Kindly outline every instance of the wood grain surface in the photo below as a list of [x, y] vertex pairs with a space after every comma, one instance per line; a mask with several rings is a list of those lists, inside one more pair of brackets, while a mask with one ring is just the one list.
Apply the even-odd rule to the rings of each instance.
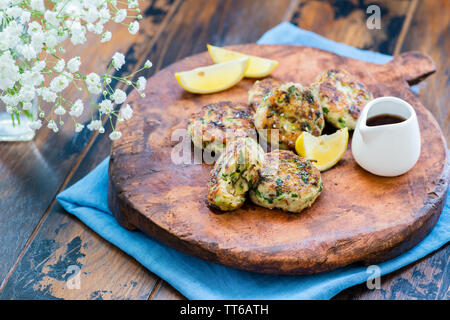
[[[89, 131], [74, 135], [70, 127], [56, 135], [42, 129], [32, 143], [0, 144], [0, 195], [0, 243], [8, 243], [0, 249], [0, 298], [55, 299], [92, 297], [90, 299], [179, 299], [184, 298], [168, 284], [151, 273], [68, 214], [53, 199], [59, 191], [82, 178], [109, 154], [110, 142], [107, 136], [110, 132], [109, 124], [105, 124], [106, 135], [91, 135]], [[450, 137], [450, 120], [447, 103], [449, 88], [448, 76], [449, 64], [448, 59], [450, 34], [448, 0], [425, 1], [415, 0], [376, 0], [381, 9], [381, 30], [370, 30], [364, 27], [366, 17], [365, 10], [372, 1], [366, 0], [204, 0], [148, 0], [141, 3], [143, 19], [139, 33], [132, 38], [124, 32], [122, 37], [113, 36], [111, 42], [102, 45], [101, 50], [81, 50], [80, 57], [90, 65], [89, 70], [99, 72], [104, 60], [117, 49], [127, 54], [127, 69], [139, 67], [139, 63], [150, 57], [155, 66], [146, 73], [147, 77], [171, 63], [184, 57], [204, 50], [207, 42], [221, 46], [257, 41], [265, 31], [283, 21], [288, 21], [333, 40], [362, 48], [393, 55], [406, 51], [416, 50], [430, 55], [438, 66], [437, 72], [419, 85], [419, 96], [438, 121], [448, 141]], [[368, 290], [364, 284], [343, 291], [336, 299], [449, 299], [449, 274], [450, 248], [448, 244], [436, 252], [406, 267], [381, 278], [381, 290]], [[62, 276], [74, 261], [81, 269], [81, 289], [71, 291], [63, 290], [66, 276]], [[82, 254], [69, 257], [71, 250], [60, 250], [46, 244], [52, 241], [63, 247], [78, 237]], [[98, 260], [98, 253], [106, 250], [114, 254], [112, 259]], [[23, 282], [23, 276], [35, 270], [31, 266], [43, 266]], [[122, 275], [122, 281], [111, 278], [115, 273]], [[46, 286], [39, 285], [42, 277], [46, 278]], [[57, 269], [53, 268], [54, 261], [59, 262]], [[96, 272], [84, 273], [85, 268]], [[348, 36], [345, 30], [352, 30]]]
[[211, 95], [192, 95], [178, 86], [173, 75], [176, 71], [183, 71], [210, 64], [211, 60], [206, 52], [183, 59], [150, 78], [146, 98], [138, 101], [136, 91], [131, 96], [131, 104], [136, 105], [134, 118], [127, 123], [117, 125], [124, 137], [113, 143], [109, 171], [110, 177], [109, 204], [117, 220], [128, 229], [137, 229], [183, 252], [232, 267], [257, 272], [287, 274], [304, 274], [328, 271], [356, 262], [374, 263], [396, 256], [418, 243], [432, 228], [440, 215], [449, 181], [445, 141], [435, 120], [410, 90], [408, 84], [416, 84], [436, 70], [432, 60], [417, 52], [404, 53], [385, 65], [377, 65], [338, 56], [328, 52], [306, 47], [279, 45], [243, 45], [231, 48], [241, 52], [278, 60], [279, 64], [272, 75], [276, 80], [298, 82], [308, 86], [323, 70], [338, 68], [347, 70], [368, 86], [375, 96], [398, 96], [410, 102], [417, 112], [422, 134], [422, 156], [413, 171], [396, 178], [381, 178], [366, 172], [358, 166], [351, 155], [350, 148], [338, 165], [322, 174], [324, 190], [312, 207], [298, 215], [289, 215], [279, 210], [269, 210], [249, 203], [240, 209], [228, 214], [216, 214], [205, 205], [206, 186], [211, 166], [206, 164], [186, 163], [176, 164], [171, 157], [178, 141], [171, 138], [176, 130], [185, 129], [188, 117], [205, 105], [220, 101], [246, 102], [253, 80], [246, 80], [229, 90]]

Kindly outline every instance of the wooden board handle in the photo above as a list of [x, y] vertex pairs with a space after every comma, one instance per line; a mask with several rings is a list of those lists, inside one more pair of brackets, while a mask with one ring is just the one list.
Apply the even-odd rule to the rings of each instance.
[[388, 63], [384, 65], [386, 72], [394, 72], [400, 77], [404, 79], [411, 85], [417, 84], [436, 71], [436, 66], [431, 58], [427, 55], [423, 54], [419, 52], [412, 51], [410, 52], [406, 52], [396, 56]]

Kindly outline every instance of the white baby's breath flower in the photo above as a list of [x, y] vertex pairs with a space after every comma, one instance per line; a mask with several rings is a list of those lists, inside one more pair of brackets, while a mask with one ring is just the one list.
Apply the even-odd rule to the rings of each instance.
[[48, 48], [52, 49], [56, 47], [59, 44], [60, 40], [58, 36], [58, 31], [55, 29], [49, 29], [51, 30], [47, 30], [44, 34], [45, 41], [44, 41]]
[[79, 99], [75, 101], [75, 102], [72, 106], [70, 111], [69, 114], [74, 117], [78, 117], [82, 114], [84, 109], [84, 105], [82, 101]]
[[150, 60], [146, 60], [145, 65], [143, 65], [147, 68], [151, 68], [152, 66], [152, 62]]
[[116, 131], [116, 130], [112, 132], [111, 133], [109, 136], [110, 139], [112, 140], [116, 140], [121, 138], [122, 134], [120, 131]]
[[32, 86], [34, 87], [40, 84], [44, 81], [44, 76], [38, 71], [33, 70], [33, 67], [31, 70], [27, 70], [20, 74], [20, 78], [19, 81], [21, 82], [22, 86]]
[[84, 11], [83, 19], [87, 22], [89, 23], [93, 23], [99, 18], [100, 14], [98, 10], [94, 7], [91, 7], [87, 10], [89, 11]]
[[94, 94], [98, 94], [102, 93], [102, 89], [100, 85], [90, 85], [92, 86], [87, 86], [87, 90], [91, 93]]
[[15, 38], [10, 36], [5, 32], [1, 32], [0, 35], [0, 51], [5, 51], [12, 47], [13, 47], [17, 44], [14, 43], [18, 41], [18, 39], [13, 39]]
[[30, 45], [34, 48], [36, 52], [40, 52], [43, 48], [44, 46], [44, 42], [48, 43], [47, 44], [47, 46], [49, 46], [48, 41], [45, 40], [50, 40], [45, 37], [44, 32], [40, 31], [42, 32], [37, 32], [32, 34], [31, 36], [31, 40]]
[[52, 25], [56, 27], [59, 26], [60, 22], [58, 19], [58, 13], [53, 11], [47, 10], [46, 9], [44, 16], [46, 23], [50, 23]]
[[98, 74], [94, 73], [91, 73], [86, 76], [86, 81], [88, 85], [96, 86], [100, 84], [100, 76]]
[[79, 71], [79, 68], [81, 64], [81, 60], [80, 57], [75, 57], [71, 59], [70, 59], [67, 64], [67, 68], [70, 72], [74, 73]]
[[116, 52], [113, 57], [113, 65], [117, 71], [118, 70], [125, 64], [125, 57], [122, 53], [118, 52]]
[[20, 74], [19, 73], [19, 68], [16, 64], [15, 60], [11, 56], [10, 52], [6, 50], [0, 57], [0, 90], [6, 90], [11, 88], [19, 78]]
[[53, 79], [50, 84], [50, 89], [55, 92], [60, 92], [64, 90], [69, 84], [67, 77], [60, 75]]
[[64, 29], [58, 28], [57, 30], [55, 29], [51, 29], [48, 31], [56, 31], [56, 35], [58, 43], [65, 41], [69, 36], [69, 31]]
[[132, 118], [133, 112], [133, 111], [130, 105], [128, 103], [125, 107], [121, 108], [121, 118], [125, 119], [123, 120], [128, 120]]
[[84, 7], [88, 7], [89, 5], [92, 1], [90, 0], [83, 1], [83, 3], [80, 3], [80, 1], [76, 1], [72, 0], [70, 2], [66, 1], [56, 0], [58, 1], [53, 1], [57, 3], [57, 4], [55, 8], [56, 10], [61, 11], [61, 13], [71, 17], [81, 17], [83, 14]]
[[87, 126], [88, 129], [92, 131], [95, 131], [100, 129], [101, 127], [102, 129], [102, 122], [99, 120], [92, 120]]
[[63, 115], [67, 112], [66, 111], [61, 105], [58, 105], [56, 109], [54, 111], [55, 114], [58, 115], [62, 116]]
[[98, 94], [102, 91], [100, 83], [100, 77], [98, 74], [94, 73], [90, 73], [86, 78], [86, 80], [88, 91], [94, 94]]
[[36, 91], [34, 87], [32, 86], [27, 85], [23, 85], [19, 91], [18, 96], [20, 101], [25, 102], [27, 102], [33, 100], [36, 94]]
[[71, 33], [71, 42], [75, 45], [84, 43], [86, 40], [85, 34], [86, 30], [85, 27], [80, 24], [81, 23], [77, 21], [73, 23], [72, 24], [70, 29]]
[[24, 10], [21, 15], [20, 17], [20, 21], [22, 24], [26, 24], [28, 21], [29, 23], [29, 21], [31, 17], [31, 13], [28, 11]]
[[16, 105], [20, 102], [20, 98], [18, 94], [9, 94], [9, 93], [2, 96], [1, 95], [1, 99], [5, 105]]
[[122, 22], [127, 16], [127, 10], [123, 9], [116, 11], [116, 15], [114, 19], [115, 22], [118, 23]]
[[55, 66], [54, 67], [55, 70], [59, 72], [62, 72], [65, 66], [65, 60], [63, 59], [59, 59]]
[[65, 71], [64, 70], [61, 74], [66, 77], [69, 81], [69, 82], [73, 81], [73, 75], [69, 72]]
[[44, 79], [42, 75], [43, 74], [33, 72], [27, 70], [20, 74], [19, 81], [21, 85], [21, 89], [25, 87], [29, 87], [33, 88], [41, 82], [39, 81]]
[[56, 133], [60, 130], [59, 129], [55, 121], [54, 120], [50, 120], [48, 123], [47, 127], [52, 130]]
[[112, 34], [110, 31], [106, 31], [106, 32], [102, 34], [101, 41], [102, 43], [107, 42], [111, 40]]
[[3, 27], [3, 31], [0, 34], [0, 50], [15, 49], [15, 48], [21, 41], [20, 35], [21, 35], [23, 31], [23, 27], [20, 23], [19, 25], [15, 20], [13, 20], [5, 27]]
[[31, 110], [32, 106], [32, 102], [28, 101], [29, 102], [24, 102], [22, 105], [22, 109], [27, 111]]
[[141, 77], [138, 78], [137, 83], [137, 90], [139, 91], [141, 91], [145, 90], [147, 81], [146, 80], [145, 78], [141, 76]]
[[[4, 30], [5, 31], [9, 34], [11, 35], [15, 35], [17, 36], [25, 32], [24, 26], [16, 21], [14, 19], [12, 22], [11, 20]], [[37, 25], [39, 25], [38, 23]]]
[[0, 0], [0, 10], [5, 10], [9, 7], [10, 3], [10, 1], [8, 0]]
[[45, 10], [44, 0], [31, 0], [30, 3], [30, 5], [32, 9], [37, 11], [44, 12]]
[[129, 33], [134, 35], [135, 34], [139, 31], [139, 23], [137, 21], [133, 21], [133, 23], [132, 21], [128, 27]]
[[91, 23], [87, 23], [89, 24], [86, 24], [86, 27], [87, 31], [92, 32], [94, 32], [95, 28], [95, 24]]
[[112, 96], [113, 99], [116, 104], [120, 104], [124, 102], [125, 101], [127, 97], [126, 93], [122, 90], [117, 88]]
[[42, 121], [38, 119], [33, 121], [32, 121], [28, 123], [28, 127], [33, 130], [37, 130], [41, 128], [42, 126]]
[[100, 20], [104, 22], [108, 21], [111, 17], [109, 9], [106, 7], [104, 7], [99, 10], [99, 14]]
[[6, 14], [11, 18], [16, 19], [20, 17], [23, 11], [23, 9], [19, 7], [10, 7], [6, 9]]
[[41, 95], [44, 101], [49, 102], [55, 102], [57, 97], [57, 94], [49, 89], [47, 88], [42, 88], [41, 93]]
[[76, 133], [81, 132], [84, 127], [84, 125], [79, 123], [76, 123], [75, 126], [75, 131]]
[[128, 8], [137, 8], [138, 6], [138, 0], [128, 0]]
[[104, 26], [103, 24], [99, 22], [100, 23], [94, 24], [92, 24], [89, 31], [90, 31], [96, 34], [101, 34], [103, 32]]
[[35, 72], [40, 72], [45, 68], [46, 64], [46, 62], [42, 60], [38, 61], [36, 61], [32, 68], [32, 71]]
[[42, 32], [42, 26], [36, 21], [32, 21], [32, 22], [28, 24], [28, 29], [27, 31], [29, 35], [34, 35], [32, 34], [36, 33]]
[[27, 60], [30, 60], [36, 58], [36, 52], [33, 46], [25, 44], [26, 45], [22, 45], [18, 48], [23, 57]]
[[112, 101], [108, 99], [105, 99], [99, 104], [100, 110], [103, 114], [109, 114], [114, 110], [113, 107]]

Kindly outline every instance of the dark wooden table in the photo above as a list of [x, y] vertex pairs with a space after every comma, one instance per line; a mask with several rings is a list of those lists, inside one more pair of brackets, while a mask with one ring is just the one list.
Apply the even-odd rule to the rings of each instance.
[[[0, 299], [181, 299], [185, 298], [164, 281], [147, 270], [132, 258], [101, 238], [78, 220], [63, 210], [54, 198], [57, 194], [83, 177], [108, 155], [111, 146], [108, 136], [110, 128], [102, 136], [86, 130], [74, 136], [72, 126], [67, 126], [56, 135], [44, 129], [39, 131], [34, 141], [29, 143], [0, 143]], [[150, 76], [160, 69], [184, 57], [205, 50], [207, 42], [221, 46], [256, 41], [265, 31], [284, 21], [289, 21], [305, 29], [313, 31], [331, 39], [361, 48], [394, 55], [404, 51], [415, 50], [431, 55], [439, 70], [421, 85], [419, 95], [424, 105], [428, 107], [437, 119], [448, 141], [450, 137], [450, 114], [448, 110], [449, 93], [450, 17], [450, 0], [331, 0], [325, 1], [307, 0], [155, 0], [142, 2], [141, 6], [143, 18], [138, 36], [129, 36], [125, 28], [112, 25], [109, 29], [115, 32], [112, 41], [103, 45], [99, 51], [94, 38], [87, 41], [93, 45], [67, 50], [72, 56], [79, 55], [83, 58], [83, 70], [101, 72], [98, 66], [105, 66], [115, 51], [126, 53], [128, 64], [123, 68], [125, 73], [139, 67], [149, 58], [154, 65], [145, 76]], [[335, 299], [449, 299], [450, 270], [449, 265], [450, 249], [448, 245], [417, 262], [382, 278], [380, 290], [368, 290], [364, 284], [347, 289], [338, 295]], [[374, 2], [381, 7], [381, 30], [366, 28], [366, 7]], [[68, 266], [80, 267], [80, 289], [69, 289], [65, 282], [73, 272]]]

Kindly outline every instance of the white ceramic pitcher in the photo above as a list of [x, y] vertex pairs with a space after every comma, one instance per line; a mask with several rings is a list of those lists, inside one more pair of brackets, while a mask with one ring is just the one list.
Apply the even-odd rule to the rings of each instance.
[[[361, 167], [370, 172], [377, 175], [390, 177], [400, 175], [412, 169], [419, 157], [421, 148], [420, 132], [416, 113], [410, 104], [403, 100], [395, 97], [381, 97], [370, 101], [364, 108], [356, 125], [352, 140], [352, 150], [353, 156], [356, 161]], [[398, 123], [373, 126], [367, 126], [367, 119], [383, 114], [388, 114], [404, 118], [406, 120]]]

